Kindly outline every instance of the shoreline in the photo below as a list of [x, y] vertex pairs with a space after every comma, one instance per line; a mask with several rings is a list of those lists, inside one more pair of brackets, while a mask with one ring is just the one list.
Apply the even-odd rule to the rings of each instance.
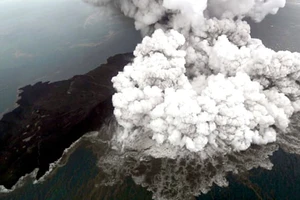
[[[22, 187], [28, 182], [29, 182], [35, 185], [36, 184], [41, 184], [45, 181], [54, 176], [57, 170], [58, 169], [65, 166], [68, 162], [69, 158], [74, 152], [78, 148], [82, 145], [82, 143], [84, 136], [83, 136], [77, 140], [73, 143], [67, 148], [64, 151], [61, 157], [54, 162], [49, 164], [49, 169], [43, 176], [38, 179], [35, 179], [36, 176], [39, 169], [37, 168], [30, 173], [25, 175], [25, 176], [20, 177], [20, 178], [14, 186], [10, 189], [9, 189], [2, 185], [0, 185], [0, 195], [10, 193]], [[88, 136], [89, 133], [84, 134]]]
[[38, 83], [23, 87], [18, 101], [19, 107], [8, 113], [6, 113], [0, 121], [0, 160], [3, 164], [0, 167], [0, 184], [9, 189], [24, 175], [30, 173], [37, 168], [39, 169], [36, 176], [38, 180], [46, 174], [50, 167], [49, 164], [54, 162], [61, 157], [66, 147], [71, 145], [87, 132], [98, 130], [102, 125], [107, 117], [112, 115], [113, 109], [111, 98], [114, 92], [111, 81], [111, 78], [121, 71], [125, 65], [131, 61], [132, 57], [132, 53], [127, 53], [117, 55], [109, 58], [106, 63], [83, 75], [79, 75], [67, 80], [50, 83]]

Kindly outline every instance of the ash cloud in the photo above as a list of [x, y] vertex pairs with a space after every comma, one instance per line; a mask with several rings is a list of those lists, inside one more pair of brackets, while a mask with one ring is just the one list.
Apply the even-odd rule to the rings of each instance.
[[285, 0], [207, 0], [202, 1], [190, 0], [129, 0], [117, 1], [92, 1], [92, 3], [103, 6], [114, 3], [126, 16], [135, 19], [135, 27], [145, 36], [141, 44], [137, 46], [134, 52], [135, 58], [132, 63], [126, 66], [122, 72], [112, 79], [116, 92], [113, 97], [114, 111], [115, 116], [121, 128], [115, 136], [114, 140], [117, 147], [124, 149], [133, 149], [141, 151], [154, 157], [162, 157], [175, 158], [183, 154], [196, 154], [204, 160], [212, 156], [229, 154], [233, 152], [245, 151], [254, 144], [263, 145], [280, 141], [282, 145], [285, 138], [289, 138], [290, 122], [292, 116], [299, 111], [300, 107], [298, 80], [299, 76], [300, 54], [287, 51], [276, 52], [264, 46], [261, 41], [250, 36], [250, 26], [243, 19], [248, 16], [258, 23], [268, 14], [274, 14], [286, 4]]
[[[121, 180], [126, 176], [131, 176], [135, 182], [152, 191], [154, 199], [186, 199], [199, 194], [208, 192], [213, 184], [223, 187], [227, 185], [226, 175], [230, 172], [237, 174], [258, 167], [269, 169], [273, 167], [268, 157], [279, 147], [288, 152], [300, 154], [299, 141], [299, 133], [300, 90], [298, 81], [300, 74], [300, 54], [296, 52], [282, 51], [275, 51], [264, 46], [261, 41], [250, 36], [250, 27], [244, 18], [251, 18], [256, 22], [262, 21], [266, 15], [276, 13], [285, 6], [286, 0], [118, 0], [112, 1], [86, 0], [102, 6], [115, 5], [128, 17], [134, 19], [136, 29], [140, 31], [144, 38], [134, 51], [134, 60], [123, 69], [112, 81], [116, 92], [113, 97], [114, 115], [118, 124], [109, 143], [113, 150], [106, 155], [100, 157], [99, 166], [108, 176], [108, 180], [103, 180], [103, 184], [115, 184], [109, 180]], [[147, 171], [138, 172], [146, 167]], [[194, 177], [190, 181], [187, 177]]]

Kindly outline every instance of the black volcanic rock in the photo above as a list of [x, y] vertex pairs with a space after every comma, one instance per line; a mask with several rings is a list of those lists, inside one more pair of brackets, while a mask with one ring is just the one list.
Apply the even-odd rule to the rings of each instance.
[[84, 75], [79, 75], [67, 80], [51, 83], [47, 82], [45, 83], [39, 82], [32, 86], [30, 85], [21, 88], [20, 99], [16, 102], [20, 105], [11, 112], [4, 115], [0, 122], [0, 185], [4, 185], [7, 188], [11, 188], [18, 180], [22, 176], [33, 171], [35, 168], [39, 168], [37, 178], [41, 177], [49, 168], [49, 164], [60, 158], [64, 150], [84, 134], [90, 131], [96, 130], [101, 127], [105, 118], [112, 115], [113, 109], [111, 98], [114, 92], [111, 81], [112, 77], [122, 70], [124, 66], [130, 62], [133, 56], [132, 53], [117, 55], [108, 59], [107, 63], [91, 71]]

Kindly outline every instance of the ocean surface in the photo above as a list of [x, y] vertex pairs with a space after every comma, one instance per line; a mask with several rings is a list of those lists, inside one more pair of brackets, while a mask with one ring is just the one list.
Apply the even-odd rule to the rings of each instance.
[[102, 9], [87, 4], [80, 0], [0, 0], [0, 96], [0, 113], [11, 110], [14, 106], [17, 96], [17, 89], [28, 84], [33, 84], [39, 81], [54, 81], [66, 79], [78, 74], [83, 74], [93, 69], [98, 66], [111, 56], [120, 53], [131, 52], [139, 41], [141, 41], [141, 36], [134, 28], [133, 21], [124, 17], [119, 11], [103, 8]]
[[[118, 173], [123, 170], [118, 168], [118, 166], [106, 166], [110, 174], [108, 177], [103, 167], [101, 170], [97, 165], [102, 161], [110, 160], [104, 156], [110, 152], [105, 142], [101, 143], [95, 149], [95, 144], [85, 141], [81, 141], [67, 152], [59, 163], [59, 167], [54, 170], [43, 182], [34, 184], [30, 178], [25, 179], [23, 186], [8, 194], [0, 194], [0, 199], [7, 200], [35, 200], [45, 199], [49, 200], [90, 199], [101, 199], [127, 200], [152, 199], [152, 194], [146, 188], [136, 184], [131, 177]], [[287, 153], [281, 150], [273, 151], [277, 147], [271, 147], [270, 151], [272, 155], [270, 159], [274, 165], [271, 171], [260, 168], [255, 168], [238, 176], [228, 173], [229, 186], [224, 188], [213, 185], [211, 191], [196, 198], [198, 200], [253, 200], [257, 199], [296, 200], [300, 199], [300, 156]], [[299, 37], [300, 29], [300, 5], [296, 3], [290, 3], [276, 15], [267, 17], [264, 21], [259, 24], [251, 23], [253, 36], [262, 39], [265, 45], [275, 50], [279, 50], [300, 51], [300, 41]], [[89, 51], [91, 56], [83, 59], [82, 63], [100, 55], [104, 55], [104, 51], [111, 48], [116, 50], [109, 53], [127, 50], [131, 48], [119, 50], [122, 45], [117, 42], [115, 47], [107, 46], [103, 49], [96, 47], [89, 47], [82, 45], [75, 51], [84, 52]], [[117, 31], [127, 31], [126, 34], [136, 34], [133, 29], [132, 22], [127, 20], [118, 18], [118, 22], [114, 30]], [[72, 64], [60, 68], [60, 70], [72, 71], [72, 73], [63, 75], [67, 77], [74, 74], [88, 71], [88, 68], [80, 66], [72, 66], [76, 64], [75, 60]], [[13, 93], [5, 105], [10, 105], [12, 101], [12, 97], [19, 83], [11, 83], [10, 87], [6, 89]], [[133, 49], [139, 37], [135, 35], [128, 41]], [[3, 60], [0, 60], [0, 77], [5, 70], [13, 70], [8, 66], [13, 66], [8, 63], [6, 68], [1, 69]], [[89, 69], [99, 65], [104, 58], [89, 63]], [[37, 64], [36, 68], [32, 68], [29, 72], [25, 70], [21, 72], [29, 74], [37, 70]], [[144, 165], [145, 169], [138, 169], [146, 174], [149, 169]], [[94, 43], [100, 32], [95, 32], [91, 38], [95, 37]], [[124, 34], [120, 34], [120, 40], [123, 41], [122, 37], [129, 37]], [[22, 70], [21, 67], [11, 67], [15, 70]], [[52, 75], [53, 77], [57, 68], [53, 67]], [[93, 12], [97, 12], [97, 9], [90, 7]], [[28, 78], [26, 83], [35, 80]], [[98, 24], [101, 31], [102, 25], [99, 21]], [[74, 42], [78, 42], [78, 38], [74, 38]], [[70, 56], [74, 53], [70, 52], [66, 53]], [[45, 58], [50, 60], [53, 58], [45, 56]], [[135, 176], [137, 182], [139, 176]], [[186, 181], [178, 179], [175, 181]], [[0, 13], [0, 20], [3, 17]], [[119, 159], [112, 156], [112, 159]], [[28, 62], [23, 61], [24, 65]], [[21, 59], [30, 59], [24, 57]], [[9, 83], [8, 79], [5, 84]], [[4, 40], [0, 40], [1, 44]], [[69, 59], [73, 57], [65, 57]], [[106, 180], [107, 184], [103, 184]], [[63, 66], [63, 61], [60, 66]], [[100, 37], [99, 42], [102, 41]]]

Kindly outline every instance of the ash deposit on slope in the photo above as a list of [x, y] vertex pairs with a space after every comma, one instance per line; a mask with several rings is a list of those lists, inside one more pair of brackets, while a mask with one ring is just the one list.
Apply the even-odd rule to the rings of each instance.
[[[218, 175], [209, 177], [204, 185], [198, 184], [195, 191], [184, 193], [184, 188], [188, 188], [194, 184], [185, 187], [177, 187], [174, 179], [165, 184], [166, 176], [148, 184], [144, 182], [145, 175], [134, 180], [154, 193], [154, 199], [172, 199], [207, 192], [213, 183], [226, 187], [226, 173], [253, 169], [257, 166], [272, 169], [267, 157], [275, 151], [277, 145], [289, 152], [299, 153], [298, 136], [296, 120], [300, 107], [298, 81], [299, 77], [300, 54], [287, 51], [275, 51], [264, 46], [261, 40], [250, 37], [250, 26], [243, 20], [246, 16], [259, 23], [267, 14], [276, 14], [279, 9], [285, 6], [285, 0], [241, 0], [214, 0], [202, 1], [190, 0], [122, 1], [87, 1], [99, 6], [116, 5], [127, 16], [135, 19], [135, 27], [145, 36], [134, 52], [135, 59], [129, 64], [112, 81], [117, 92], [113, 97], [114, 112], [118, 125], [112, 140], [112, 147], [118, 152], [125, 155], [129, 152], [138, 152], [130, 158], [137, 163], [144, 156], [149, 156], [154, 159], [170, 160], [178, 165], [182, 158], [188, 163], [191, 161], [198, 166], [192, 168], [199, 172], [198, 178], [205, 177], [207, 170], [198, 170], [202, 167], [212, 166], [220, 160], [224, 169], [216, 169]], [[105, 169], [101, 163], [108, 162], [109, 169], [115, 166], [125, 174], [133, 174], [128, 172], [118, 157], [108, 158], [99, 162], [100, 167]], [[168, 196], [164, 191], [156, 192], [161, 188], [177, 188], [178, 196]], [[172, 169], [171, 165], [165, 164], [163, 171]], [[188, 164], [179, 169], [186, 169], [193, 164]], [[233, 165], [228, 161], [227, 157], [233, 158]], [[251, 157], [250, 164], [246, 164], [247, 157]], [[186, 180], [175, 175], [176, 180]], [[172, 170], [171, 174], [183, 174]], [[255, 153], [251, 150], [259, 145]], [[265, 162], [256, 161], [263, 157]], [[244, 170], [238, 170], [241, 165]]]

